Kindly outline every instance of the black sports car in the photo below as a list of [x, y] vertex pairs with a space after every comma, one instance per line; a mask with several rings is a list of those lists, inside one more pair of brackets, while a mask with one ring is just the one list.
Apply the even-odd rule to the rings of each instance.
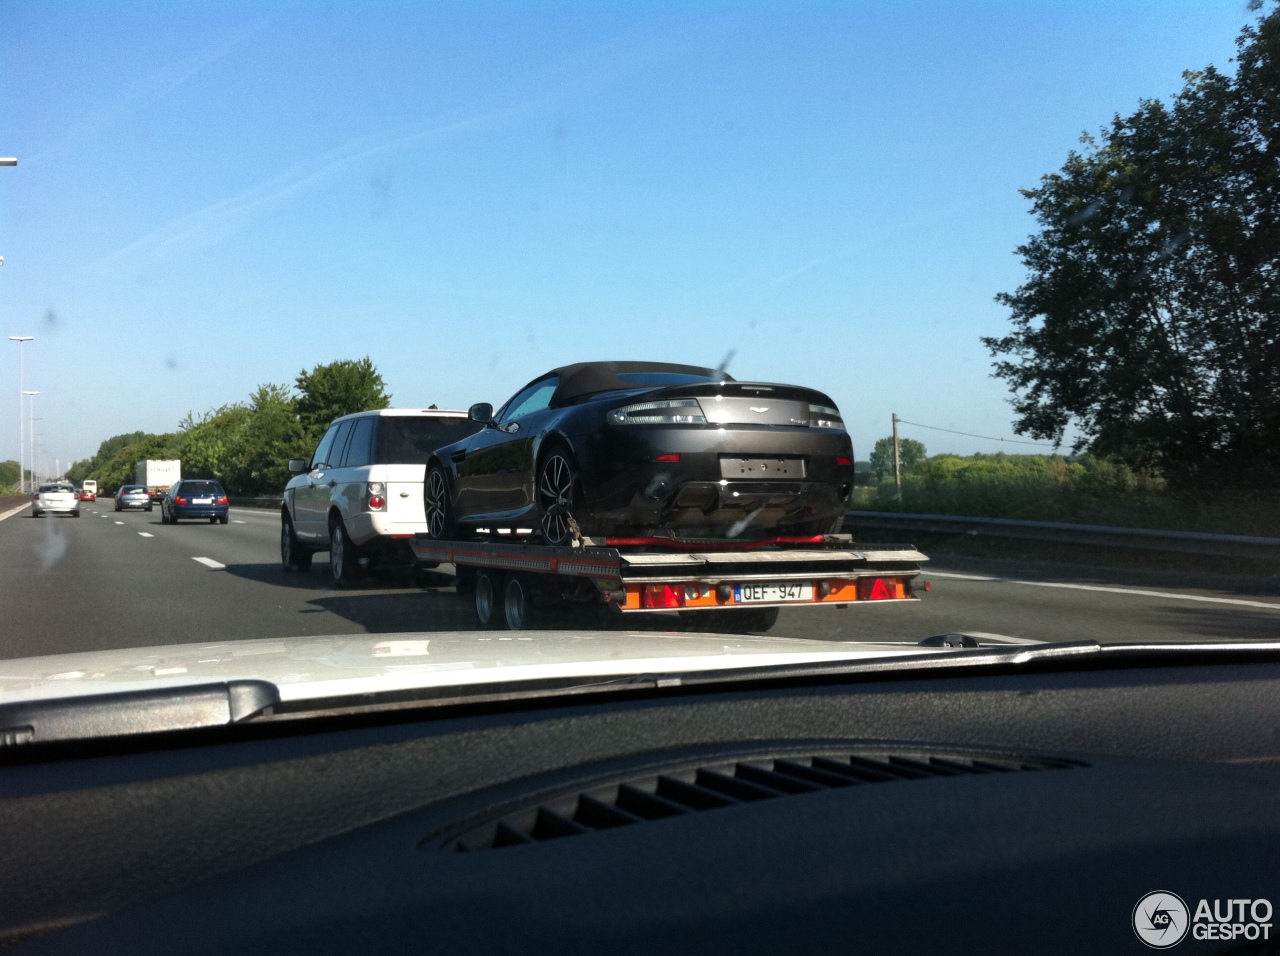
[[562, 366], [532, 381], [495, 412], [487, 402], [470, 407], [470, 417], [488, 426], [466, 439], [436, 450], [429, 463], [424, 492], [429, 533], [436, 538], [468, 537], [478, 529], [538, 529], [547, 543], [564, 544], [579, 534], [592, 536], [664, 534], [690, 538], [757, 538], [773, 535], [814, 535], [838, 531], [846, 511], [854, 477], [853, 446], [833, 401], [821, 392], [796, 386], [736, 381], [721, 371], [699, 367], [645, 362], [596, 362]]

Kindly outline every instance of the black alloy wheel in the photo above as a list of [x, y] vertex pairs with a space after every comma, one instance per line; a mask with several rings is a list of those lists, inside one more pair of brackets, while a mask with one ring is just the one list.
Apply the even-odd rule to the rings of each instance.
[[572, 536], [573, 507], [578, 479], [576, 467], [565, 450], [558, 447], [547, 455], [539, 468], [536, 495], [541, 531], [546, 542], [552, 545], [568, 544]]
[[448, 479], [440, 465], [433, 465], [428, 474], [424, 491], [424, 508], [428, 534], [434, 541], [452, 538], [455, 532], [455, 524], [449, 497]]
[[282, 513], [280, 550], [283, 569], [287, 572], [304, 572], [309, 570], [312, 564], [313, 553], [302, 546], [296, 536], [291, 518], [286, 511]]

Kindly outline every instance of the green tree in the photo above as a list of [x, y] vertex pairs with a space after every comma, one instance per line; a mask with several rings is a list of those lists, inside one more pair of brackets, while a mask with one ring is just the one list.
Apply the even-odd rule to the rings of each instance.
[[239, 468], [235, 478], [238, 494], [256, 496], [280, 494], [291, 477], [286, 464], [292, 457], [308, 457], [313, 447], [295, 409], [295, 402], [286, 385], [260, 385], [250, 398], [249, 410], [251, 414], [244, 432], [244, 454], [238, 463]]
[[328, 426], [335, 418], [355, 412], [389, 407], [391, 397], [385, 391], [385, 383], [369, 357], [358, 360], [340, 360], [324, 365], [317, 365], [309, 372], [302, 370], [295, 381], [299, 394], [295, 404], [297, 415], [309, 440], [318, 440]]
[[984, 339], [1013, 395], [1017, 433], [1060, 441], [1071, 423], [1084, 435], [1076, 447], [1185, 479], [1274, 481], [1280, 471], [1280, 214], [1280, 9], [1274, 9], [1240, 34], [1234, 77], [1212, 68], [1184, 74], [1184, 86], [1169, 105], [1146, 99], [1130, 117], [1115, 117], [1097, 138], [1083, 137], [1084, 153], [1071, 152], [1060, 171], [1043, 177], [1038, 188], [1025, 190], [1040, 230], [1017, 250], [1030, 276], [1017, 291], [996, 297], [1011, 310], [1012, 334]]
[[[869, 458], [871, 477], [872, 482], [893, 480], [895, 475], [893, 437], [886, 437], [877, 441]], [[906, 475], [927, 458], [926, 446], [914, 439], [905, 438], [899, 440], [899, 455], [902, 474]]]
[[20, 464], [16, 461], [9, 460], [5, 461], [0, 461], [0, 489], [8, 489], [18, 484], [20, 472]]

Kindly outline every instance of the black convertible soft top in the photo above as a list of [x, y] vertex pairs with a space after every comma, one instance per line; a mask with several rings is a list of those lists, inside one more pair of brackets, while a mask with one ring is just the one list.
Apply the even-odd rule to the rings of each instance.
[[[675, 364], [633, 361], [615, 362], [589, 362], [572, 364], [551, 370], [539, 379], [555, 374], [559, 374], [559, 381], [550, 405], [557, 406], [581, 397], [607, 391], [631, 389], [649, 384], [656, 386], [673, 383], [663, 380], [661, 376], [676, 375], [689, 375], [716, 381], [735, 381], [725, 372], [709, 368]], [[641, 377], [645, 373], [653, 373], [655, 380], [646, 383]], [[623, 374], [628, 375], [628, 381], [621, 378]]]

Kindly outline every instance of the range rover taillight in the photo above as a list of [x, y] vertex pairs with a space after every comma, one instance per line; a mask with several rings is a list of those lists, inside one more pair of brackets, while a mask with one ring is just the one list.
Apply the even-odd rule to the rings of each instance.
[[367, 485], [367, 497], [366, 502], [368, 510], [373, 511], [381, 511], [385, 509], [386, 505], [386, 501], [384, 495], [384, 486], [382, 482], [369, 482]]

